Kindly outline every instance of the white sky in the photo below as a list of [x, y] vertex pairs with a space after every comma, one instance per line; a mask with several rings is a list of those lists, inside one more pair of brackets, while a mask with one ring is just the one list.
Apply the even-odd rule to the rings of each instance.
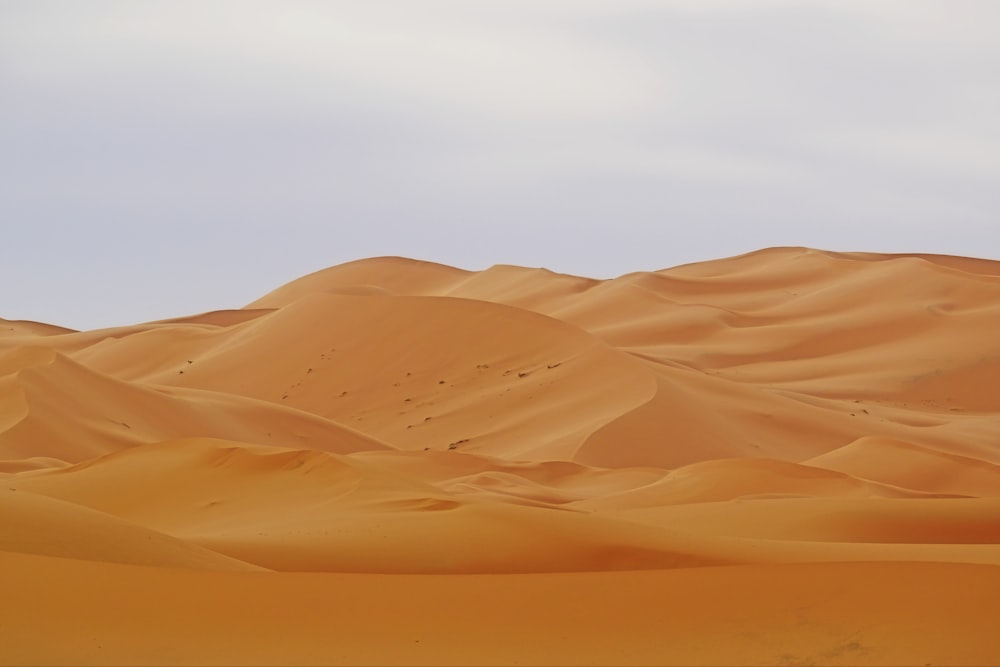
[[320, 268], [367, 256], [399, 254], [478, 270], [495, 263], [521, 264], [598, 277], [655, 269], [777, 245], [804, 245], [835, 250], [920, 251], [1000, 258], [1000, 6], [993, 0], [135, 0], [0, 1], [0, 317], [94, 328], [243, 305], [285, 282]]

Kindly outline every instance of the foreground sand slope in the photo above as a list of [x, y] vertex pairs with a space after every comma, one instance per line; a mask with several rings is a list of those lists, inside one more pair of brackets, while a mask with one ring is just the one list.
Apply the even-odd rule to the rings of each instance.
[[396, 257], [359, 260], [302, 277], [241, 308], [82, 333], [42, 323], [0, 319], [0, 664], [998, 664], [1000, 658], [1000, 401], [994, 387], [1000, 372], [1000, 262], [933, 255], [878, 255], [776, 247], [733, 258], [600, 280], [504, 265], [477, 272]]

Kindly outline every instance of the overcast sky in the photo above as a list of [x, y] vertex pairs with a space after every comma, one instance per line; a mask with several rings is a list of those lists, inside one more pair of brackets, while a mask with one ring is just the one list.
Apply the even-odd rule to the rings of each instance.
[[496, 263], [520, 264], [597, 277], [661, 268], [778, 245], [804, 245], [834, 250], [923, 251], [1000, 258], [1000, 3], [993, 0], [335, 0], [1, 1], [0, 10], [0, 318], [41, 320], [86, 329], [240, 306], [304, 273], [366, 256], [403, 255], [477, 270]]

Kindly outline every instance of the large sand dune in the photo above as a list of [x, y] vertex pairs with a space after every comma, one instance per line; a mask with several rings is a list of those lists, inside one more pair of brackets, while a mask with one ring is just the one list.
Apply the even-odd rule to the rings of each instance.
[[0, 662], [8, 664], [999, 664], [1000, 641], [1000, 263], [961, 257], [830, 252], [778, 247], [727, 259], [602, 281], [507, 265], [476, 272], [402, 258], [367, 259], [326, 269], [278, 288], [244, 308], [85, 332], [34, 322], [0, 320]]

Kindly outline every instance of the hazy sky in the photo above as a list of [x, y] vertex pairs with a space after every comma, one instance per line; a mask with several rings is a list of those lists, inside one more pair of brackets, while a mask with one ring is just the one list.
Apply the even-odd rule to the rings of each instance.
[[805, 245], [835, 250], [924, 251], [1000, 258], [1000, 2], [992, 0], [362, 0], [1, 1], [0, 10], [0, 318], [42, 320], [83, 329], [242, 306], [285, 281], [324, 267], [367, 256], [404, 255], [478, 270], [495, 263], [523, 264], [600, 278], [726, 256], [774, 245]]

